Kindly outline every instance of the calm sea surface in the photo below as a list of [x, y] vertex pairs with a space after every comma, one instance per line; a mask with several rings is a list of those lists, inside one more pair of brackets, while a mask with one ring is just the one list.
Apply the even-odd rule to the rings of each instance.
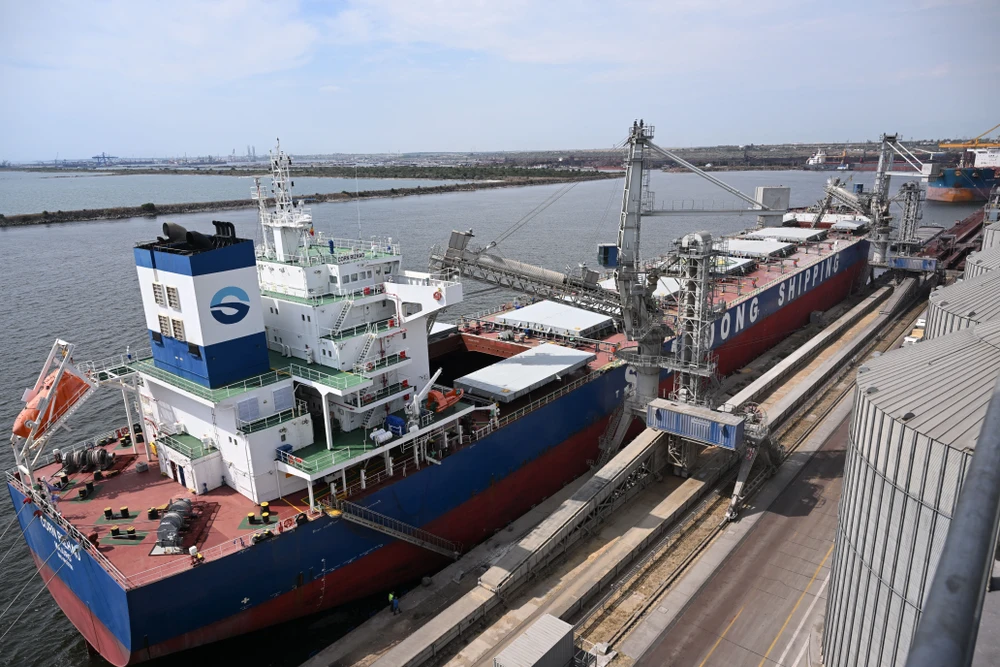
[[[255, 211], [248, 210], [0, 229], [0, 425], [7, 429], [21, 408], [20, 395], [33, 382], [55, 336], [77, 343], [77, 360], [97, 359], [123, 352], [127, 344], [142, 345], [147, 341], [131, 247], [137, 242], [155, 238], [165, 220], [210, 233], [212, 218], [232, 220], [243, 237], [257, 238]], [[363, 201], [360, 206], [363, 235], [391, 235], [402, 242], [406, 269], [425, 269], [430, 246], [446, 242], [451, 229], [472, 229], [484, 245], [566, 186], [552, 185]], [[10, 552], [0, 569], [0, 609], [5, 608], [20, 589], [24, 591], [0, 623], [0, 635], [18, 613], [25, 612], [0, 646], [0, 665], [39, 667], [54, 665], [104, 665], [102, 660], [89, 658], [84, 642], [45, 591], [37, 595], [42, 585], [24, 543], [13, 530], [0, 543], [0, 557]], [[498, 248], [506, 255], [560, 270], [584, 262], [596, 266], [595, 243], [615, 241], [622, 179], [580, 183]], [[105, 176], [64, 179], [68, 190], [36, 174], [20, 177], [4, 172], [0, 174], [0, 210], [76, 209], [168, 201], [166, 197], [132, 191], [133, 183], [162, 182], [173, 202], [242, 198], [251, 181], [228, 177], [192, 176]], [[157, 661], [157, 666], [253, 664], [292, 667], [345, 632], [383, 605], [382, 595], [345, 609], [298, 621], [267, 635], [282, 641], [232, 640]], [[642, 227], [644, 257], [666, 252], [670, 241], [690, 231], [732, 232], [755, 224], [754, 216], [647, 217]], [[720, 174], [723, 180], [751, 195], [756, 185], [791, 185], [793, 205], [807, 205], [820, 198], [827, 173], [795, 172], [739, 172]], [[694, 175], [653, 172], [651, 186], [659, 203], [686, 200], [688, 206], [733, 199]], [[74, 417], [74, 432], [57, 437], [63, 445], [103, 432], [121, 421], [121, 396], [109, 391], [95, 395]], [[359, 231], [355, 203], [328, 203], [312, 207], [317, 230], [355, 239]], [[976, 206], [927, 203], [923, 223], [948, 225], [976, 210]], [[502, 292], [493, 291], [470, 296], [441, 319], [451, 320], [505, 298]], [[0, 533], [12, 519], [13, 512], [5, 492], [0, 499]], [[320, 184], [336, 179], [297, 179], [296, 192], [314, 193]], [[5, 470], [14, 464], [9, 447], [0, 447], [0, 462]], [[855, 181], [871, 185], [872, 173], [856, 174]], [[41, 206], [39, 191], [60, 198]], [[329, 185], [329, 190], [354, 189], [352, 179], [343, 185]], [[480, 285], [466, 284], [467, 295], [482, 289]]]
[[[130, 174], [120, 175], [97, 172], [62, 173], [0, 171], [0, 214], [6, 215], [116, 207], [140, 206], [145, 203], [164, 204], [248, 199], [253, 183], [251, 176], [177, 174]], [[427, 187], [457, 182], [421, 179], [394, 179], [352, 178], [296, 177], [295, 192], [304, 197], [314, 194], [326, 194], [344, 191], [387, 190], [393, 188]]]

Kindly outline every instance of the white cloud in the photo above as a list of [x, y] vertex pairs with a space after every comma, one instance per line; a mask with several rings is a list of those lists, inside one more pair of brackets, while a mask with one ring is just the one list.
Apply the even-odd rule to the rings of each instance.
[[161, 85], [211, 86], [263, 73], [286, 70], [303, 64], [318, 36], [316, 28], [299, 18], [296, 2], [273, 3], [260, 0], [226, 0], [214, 3], [180, 0], [162, 4], [113, 0], [98, 4], [75, 2], [18, 3], [8, 6], [0, 38], [0, 61], [13, 67], [72, 72], [74, 77], [85, 76], [122, 85]]
[[340, 86], [334, 85], [324, 85], [319, 87], [319, 91], [323, 93], [332, 94], [339, 93], [343, 90]]

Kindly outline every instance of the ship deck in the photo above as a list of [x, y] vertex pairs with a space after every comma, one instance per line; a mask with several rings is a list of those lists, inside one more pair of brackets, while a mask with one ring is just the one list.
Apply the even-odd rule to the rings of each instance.
[[[590, 370], [597, 370], [614, 361], [614, 349], [631, 344], [622, 333], [612, 331], [595, 340], [554, 335], [531, 334], [515, 341], [502, 339], [515, 328], [498, 323], [495, 318], [516, 308], [513, 302], [490, 312], [464, 318], [458, 327], [466, 350], [502, 357], [508, 357], [543, 343], [552, 342], [594, 352], [598, 357], [588, 365]], [[851, 243], [861, 240], [849, 234], [831, 233], [822, 241], [797, 243], [787, 255], [755, 259], [750, 269], [739, 273], [732, 273], [719, 278], [713, 302], [732, 304], [765, 290], [798, 270], [817, 263], [830, 256], [845, 243]], [[676, 312], [672, 299], [668, 296], [662, 300], [666, 313]], [[559, 385], [552, 383], [544, 389], [549, 390]]]
[[[249, 547], [251, 534], [265, 527], [261, 522], [250, 526], [247, 517], [251, 511], [260, 516], [260, 506], [227, 485], [201, 494], [196, 494], [162, 473], [155, 457], [148, 461], [140, 444], [137, 455], [131, 448], [120, 448], [117, 442], [103, 447], [116, 455], [115, 464], [102, 474], [103, 479], [95, 480], [93, 472], [80, 471], [67, 475], [68, 485], [55, 493], [61, 498], [55, 505], [62, 517], [87, 537], [97, 532], [98, 549], [133, 586], [145, 585], [192, 566], [192, 559], [187, 553], [176, 555], [153, 555], [159, 518], [149, 519], [149, 508], [160, 508], [174, 500], [185, 498], [192, 500], [195, 515], [182, 546], [185, 551], [194, 545], [209, 561], [243, 548], [239, 540]], [[271, 524], [308, 511], [307, 489], [270, 502]], [[62, 468], [61, 463], [51, 463], [36, 471], [37, 476], [51, 481]], [[104, 510], [110, 507], [115, 517], [121, 517], [121, 507], [128, 507], [129, 517], [107, 520]], [[89, 481], [95, 488], [86, 498], [79, 498], [79, 490], [85, 488]], [[148, 471], [138, 472], [135, 466], [141, 461], [148, 462]], [[135, 539], [128, 539], [125, 535], [129, 526], [135, 527]], [[110, 534], [111, 527], [119, 527], [122, 536], [117, 538]]]

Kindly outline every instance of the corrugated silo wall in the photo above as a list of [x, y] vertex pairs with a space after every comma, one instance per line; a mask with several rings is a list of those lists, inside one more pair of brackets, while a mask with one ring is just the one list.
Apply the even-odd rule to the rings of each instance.
[[995, 247], [1000, 246], [1000, 223], [993, 223], [993, 224], [986, 226], [983, 231], [982, 248], [984, 250]]
[[990, 269], [984, 265], [968, 261], [966, 263], [964, 275], [965, 279], [971, 279], [988, 272]]
[[928, 303], [927, 325], [925, 331], [925, 339], [929, 340], [973, 325], [975, 322], [967, 317], [959, 316], [947, 310], [948, 299], [935, 298], [935, 293], [932, 293]]
[[826, 667], [884, 667], [903, 664], [944, 543], [950, 520], [971, 456], [922, 435], [880, 410], [864, 393], [856, 392], [847, 456], [823, 638], [823, 653]]

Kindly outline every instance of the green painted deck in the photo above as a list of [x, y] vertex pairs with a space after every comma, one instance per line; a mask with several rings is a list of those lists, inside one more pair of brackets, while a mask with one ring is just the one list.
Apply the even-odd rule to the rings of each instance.
[[307, 297], [292, 295], [265, 289], [261, 289], [262, 296], [305, 305], [316, 306], [348, 300], [358, 300], [366, 298], [379, 297], [384, 295], [384, 288], [381, 284], [375, 286], [341, 294], [332, 293]]
[[401, 254], [367, 248], [363, 249], [335, 246], [332, 254], [327, 244], [314, 243], [305, 248], [297, 249], [298, 257], [304, 256], [307, 261], [286, 261], [275, 259], [261, 259], [265, 261], [298, 266], [305, 264], [315, 264], [319, 263], [336, 264], [366, 260], [399, 258]]
[[288, 378], [287, 374], [283, 375], [275, 370], [235, 383], [219, 388], [213, 389], [184, 378], [155, 366], [153, 360], [149, 358], [133, 362], [130, 366], [135, 370], [163, 381], [189, 393], [217, 403], [225, 399], [244, 393], [253, 389], [269, 385]]
[[279, 353], [269, 349], [269, 364], [276, 371], [307, 379], [316, 382], [341, 390], [348, 390], [372, 382], [368, 379], [355, 373], [347, 372], [328, 366], [307, 362], [306, 360], [293, 357], [285, 357]]
[[192, 460], [200, 458], [217, 451], [214, 447], [207, 446], [199, 439], [189, 434], [176, 434], [172, 435], [162, 434], [154, 440], [158, 446], [165, 446], [176, 451]]
[[[380, 333], [400, 328], [401, 324], [397, 318], [387, 318], [387, 319], [375, 322], [367, 323], [322, 336], [322, 338], [330, 340], [342, 340], [353, 337], [363, 335], [367, 332], [370, 325], [374, 324], [375, 328], [375, 333]], [[388, 325], [393, 321], [393, 326]]]
[[[316, 442], [295, 451], [285, 459], [286, 463], [307, 473], [315, 473], [335, 466], [348, 461], [360, 455], [383, 446], [364, 439], [367, 432], [364, 428], [348, 432], [339, 431], [334, 434], [332, 449], [327, 449], [326, 442]], [[440, 421], [472, 406], [472, 404], [460, 401], [440, 413], [434, 413], [434, 421]], [[391, 414], [406, 419], [404, 409]]]

